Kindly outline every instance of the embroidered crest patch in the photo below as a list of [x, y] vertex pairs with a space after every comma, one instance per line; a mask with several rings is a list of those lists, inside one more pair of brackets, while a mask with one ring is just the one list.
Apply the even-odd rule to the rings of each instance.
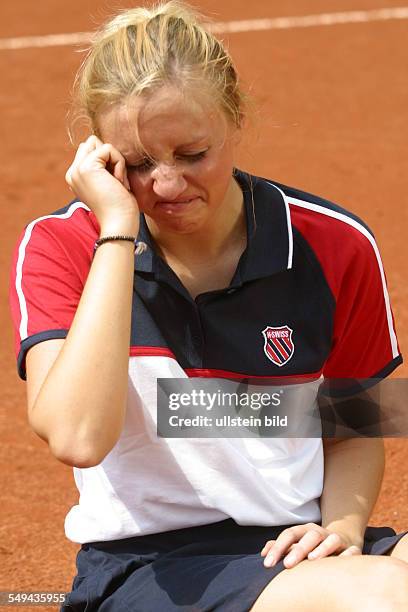
[[286, 364], [292, 357], [294, 353], [294, 344], [292, 338], [293, 330], [286, 325], [284, 326], [275, 327], [267, 326], [262, 332], [264, 339], [264, 351], [266, 356], [276, 365], [280, 367]]

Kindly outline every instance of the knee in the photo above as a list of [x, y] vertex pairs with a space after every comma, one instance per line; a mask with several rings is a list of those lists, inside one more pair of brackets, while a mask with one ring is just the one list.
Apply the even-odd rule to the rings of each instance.
[[372, 589], [368, 595], [368, 599], [366, 600], [367, 610], [381, 610], [381, 612], [402, 612], [408, 609], [408, 564], [402, 561], [388, 557], [381, 557], [378, 561], [375, 574], [372, 578]]
[[399, 540], [399, 541], [395, 546], [391, 554], [392, 557], [398, 559], [402, 560], [408, 563], [408, 534], [407, 534]]

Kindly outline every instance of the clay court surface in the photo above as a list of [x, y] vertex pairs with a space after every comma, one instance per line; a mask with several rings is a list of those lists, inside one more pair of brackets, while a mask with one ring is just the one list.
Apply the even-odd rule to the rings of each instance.
[[[254, 96], [258, 111], [242, 144], [239, 166], [247, 170], [322, 195], [359, 214], [374, 231], [383, 257], [402, 352], [408, 354], [408, 302], [407, 243], [408, 236], [407, 171], [408, 82], [406, 73], [408, 18], [304, 27], [247, 31], [221, 35], [227, 42], [244, 80]], [[26, 421], [25, 384], [17, 378], [7, 303], [8, 271], [12, 249], [20, 231], [30, 220], [62, 207], [72, 198], [63, 178], [73, 153], [65, 129], [71, 83], [82, 56], [81, 47], [63, 46], [0, 50], [1, 192], [1, 326], [2, 332], [0, 382], [2, 391], [0, 460], [1, 466], [0, 591], [69, 591], [75, 571], [75, 556], [78, 546], [66, 540], [63, 528], [65, 513], [78, 500], [71, 469], [55, 460], [44, 443], [31, 432]], [[132, 6], [132, 2], [87, 0], [36, 0], [3, 1], [0, 10], [0, 39], [88, 31], [118, 7]], [[399, 4], [385, 0], [290, 0], [282, 3], [274, 0], [197, 0], [196, 4], [217, 22], [389, 8]], [[387, 524], [398, 530], [408, 529], [408, 439], [387, 440], [387, 467], [382, 492], [371, 519], [373, 525]], [[405, 363], [393, 376], [407, 377], [408, 367]]]

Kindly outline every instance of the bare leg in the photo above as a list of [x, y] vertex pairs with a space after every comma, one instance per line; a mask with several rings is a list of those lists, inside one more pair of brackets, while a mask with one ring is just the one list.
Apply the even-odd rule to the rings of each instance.
[[330, 557], [315, 561], [305, 560], [295, 567], [284, 571], [271, 581], [260, 595], [251, 609], [251, 612], [325, 612], [406, 612], [408, 608], [408, 565], [400, 560], [385, 556], [376, 556], [362, 555], [350, 557]]
[[408, 563], [408, 533], [398, 542], [388, 554], [390, 556], [394, 558], [402, 560]]

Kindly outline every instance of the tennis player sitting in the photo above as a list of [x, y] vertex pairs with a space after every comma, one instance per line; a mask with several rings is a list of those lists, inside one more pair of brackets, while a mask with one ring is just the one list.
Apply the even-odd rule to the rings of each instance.
[[383, 273], [372, 235], [357, 217], [323, 199], [237, 169], [235, 159], [246, 115], [246, 100], [229, 53], [192, 9], [180, 3], [169, 2], [150, 9], [138, 8], [122, 11], [98, 32], [76, 80], [79, 108], [89, 121], [90, 135], [79, 147], [65, 178], [77, 198], [66, 207], [32, 222], [21, 237], [15, 256], [12, 307], [17, 336], [20, 375], [27, 378], [29, 423], [59, 460], [73, 467], [80, 498], [65, 518], [66, 537], [81, 545], [77, 558], [77, 575], [62, 611], [169, 612], [178, 610], [232, 612], [407, 611], [408, 607], [408, 537], [389, 528], [366, 527], [381, 485], [385, 460], [381, 438], [261, 437], [162, 437], [157, 434], [157, 379], [275, 380], [386, 377], [401, 363]]

